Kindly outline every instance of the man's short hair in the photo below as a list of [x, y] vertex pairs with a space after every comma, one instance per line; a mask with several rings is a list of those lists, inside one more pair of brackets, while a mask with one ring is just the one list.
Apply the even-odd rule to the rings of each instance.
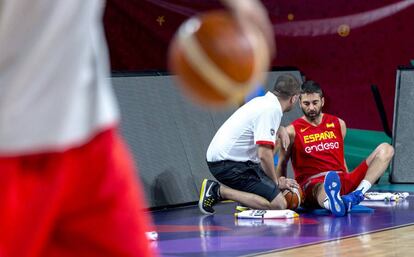
[[297, 78], [290, 74], [286, 73], [284, 73], [278, 77], [274, 85], [273, 92], [275, 95], [283, 99], [288, 99], [288, 98], [298, 94], [301, 92], [301, 84]]
[[324, 96], [323, 91], [318, 83], [314, 81], [310, 80], [306, 81], [302, 84], [301, 96], [303, 94], [311, 94], [315, 93], [319, 94], [321, 98]]

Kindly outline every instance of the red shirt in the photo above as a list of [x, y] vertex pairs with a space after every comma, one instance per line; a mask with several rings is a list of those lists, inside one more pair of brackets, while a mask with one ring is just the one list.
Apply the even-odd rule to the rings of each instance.
[[306, 182], [309, 177], [319, 174], [319, 173], [333, 170], [338, 171], [345, 171], [346, 169], [344, 163], [344, 143], [338, 118], [328, 114], [323, 114], [322, 121], [318, 126], [314, 126], [301, 117], [292, 123], [296, 134], [292, 148], [291, 160], [294, 172], [295, 178], [301, 185]]

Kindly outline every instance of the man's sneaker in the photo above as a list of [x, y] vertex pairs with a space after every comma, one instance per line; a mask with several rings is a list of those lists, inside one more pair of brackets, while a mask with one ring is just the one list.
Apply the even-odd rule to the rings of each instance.
[[216, 182], [212, 180], [205, 179], [202, 183], [202, 187], [201, 188], [199, 201], [198, 205], [201, 212], [207, 215], [215, 214], [215, 210], [211, 207], [218, 202], [220, 198], [217, 191], [219, 190], [219, 184]]
[[352, 209], [353, 206], [357, 205], [362, 201], [364, 200], [364, 195], [362, 192], [362, 190], [357, 190], [345, 195], [341, 196], [341, 197], [348, 212]]
[[326, 174], [324, 182], [324, 189], [328, 197], [331, 212], [336, 216], [344, 216], [346, 213], [346, 209], [343, 201], [340, 195], [341, 184], [340, 179], [338, 175], [335, 171], [330, 171]]

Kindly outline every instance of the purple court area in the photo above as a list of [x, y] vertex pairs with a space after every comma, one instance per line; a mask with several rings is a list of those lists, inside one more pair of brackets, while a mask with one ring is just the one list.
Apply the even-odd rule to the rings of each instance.
[[276, 251], [305, 245], [334, 240], [376, 231], [414, 224], [414, 198], [412, 191], [405, 200], [396, 202], [370, 201], [364, 201], [363, 205], [375, 210], [371, 213], [353, 213], [343, 217], [335, 217], [329, 214], [319, 214], [301, 213], [299, 218], [291, 219], [271, 219], [267, 220], [245, 219], [235, 219], [234, 215], [235, 209], [235, 203], [222, 203], [216, 206], [216, 214], [211, 216], [205, 216], [201, 214], [196, 206], [152, 212], [159, 238], [156, 243], [160, 256], [202, 256], [227, 257], [258, 254], [269, 251]]

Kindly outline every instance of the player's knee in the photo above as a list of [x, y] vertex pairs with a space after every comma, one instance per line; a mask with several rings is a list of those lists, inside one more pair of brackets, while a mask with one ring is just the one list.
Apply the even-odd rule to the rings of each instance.
[[286, 209], [287, 207], [287, 203], [285, 198], [282, 193], [279, 193], [270, 203], [269, 209], [275, 210], [282, 209]]
[[386, 161], [390, 161], [394, 154], [394, 147], [387, 143], [383, 143], [378, 147], [380, 147], [380, 151], [378, 153], [378, 157], [383, 160]]

